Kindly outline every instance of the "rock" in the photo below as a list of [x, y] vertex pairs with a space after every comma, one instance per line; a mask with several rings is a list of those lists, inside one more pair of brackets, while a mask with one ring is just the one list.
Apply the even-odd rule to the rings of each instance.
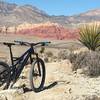
[[1, 96], [0, 94], [0, 100], [7, 100], [7, 97], [6, 96], [2, 94]]
[[0, 91], [0, 100], [18, 100], [16, 98], [22, 94], [24, 93], [23, 89], [7, 89], [9, 90], [4, 90]]
[[96, 95], [89, 95], [91, 96], [86, 96], [85, 99], [88, 100], [100, 100], [100, 96]]
[[83, 72], [84, 74], [83, 69], [77, 69], [77, 74], [83, 74]]

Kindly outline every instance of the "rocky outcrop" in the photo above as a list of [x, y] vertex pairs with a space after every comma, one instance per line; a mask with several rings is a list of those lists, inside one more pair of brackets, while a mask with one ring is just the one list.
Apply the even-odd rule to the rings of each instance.
[[78, 37], [78, 29], [76, 29], [66, 28], [56, 23], [47, 22], [45, 23], [35, 24], [31, 24], [27, 23], [21, 24], [17, 26], [9, 27], [1, 27], [1, 33], [6, 34], [21, 34], [26, 35], [24, 34], [28, 35], [31, 35], [36, 36], [42, 38], [59, 39], [57, 40], [70, 39], [77, 39]]
[[59, 25], [60, 24], [52, 23], [48, 22], [48, 23], [39, 24], [24, 26], [26, 27], [21, 29], [21, 27], [24, 27], [22, 26], [19, 27], [19, 31], [17, 31], [17, 34], [25, 34], [32, 35], [44, 38], [48, 38], [61, 40], [66, 39], [77, 39], [78, 37], [78, 30], [76, 29], [65, 28]]

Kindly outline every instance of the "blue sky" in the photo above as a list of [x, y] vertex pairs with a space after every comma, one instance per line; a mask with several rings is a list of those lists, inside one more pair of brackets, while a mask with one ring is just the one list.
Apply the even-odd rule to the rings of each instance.
[[16, 3], [20, 5], [29, 4], [30, 4], [37, 7], [38, 8], [45, 11], [47, 14], [52, 15], [72, 15], [77, 14], [90, 10], [100, 8], [100, 0], [3, 0], [5, 1], [13, 3]]

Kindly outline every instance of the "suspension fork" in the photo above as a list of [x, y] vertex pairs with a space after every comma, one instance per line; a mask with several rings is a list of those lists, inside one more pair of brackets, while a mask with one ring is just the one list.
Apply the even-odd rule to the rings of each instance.
[[37, 64], [39, 75], [40, 76], [41, 76], [41, 72], [40, 67], [38, 54], [36, 52], [36, 58]]
[[[41, 76], [41, 73], [39, 61], [38, 53], [35, 53], [33, 46], [31, 44], [32, 52], [31, 53], [36, 55], [37, 66], [38, 68], [39, 76]], [[32, 55], [30, 55], [31, 64], [33, 62]]]

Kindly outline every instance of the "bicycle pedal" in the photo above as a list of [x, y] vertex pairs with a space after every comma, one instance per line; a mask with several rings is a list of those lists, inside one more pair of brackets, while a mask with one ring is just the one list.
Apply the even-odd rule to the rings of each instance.
[[24, 84], [21, 86], [24, 88], [27, 86]]

